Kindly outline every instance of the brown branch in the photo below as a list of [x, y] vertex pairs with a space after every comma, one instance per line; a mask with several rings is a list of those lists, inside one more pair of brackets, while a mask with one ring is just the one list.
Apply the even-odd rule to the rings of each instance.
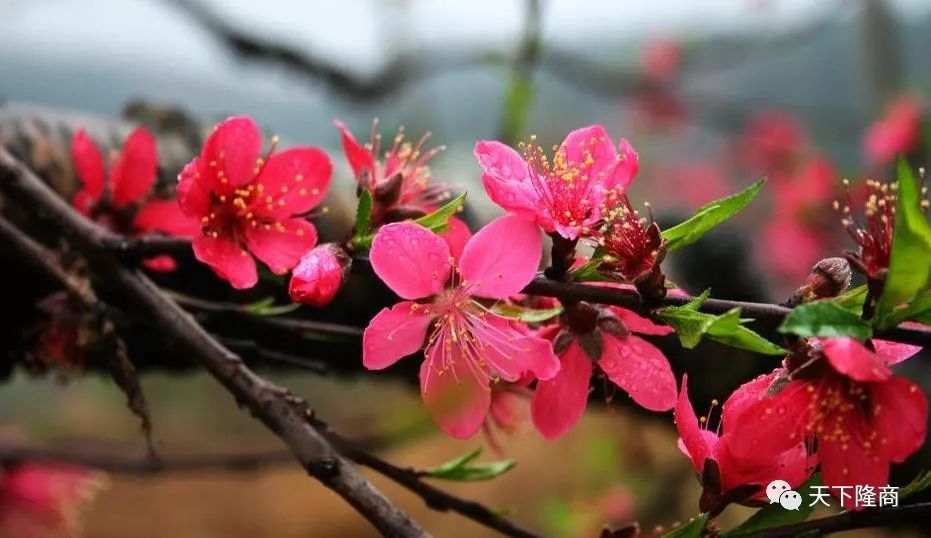
[[427, 483], [422, 480], [423, 474], [415, 469], [399, 467], [362, 450], [350, 441], [329, 430], [324, 423], [317, 421], [318, 426], [326, 437], [348, 458], [381, 474], [416, 494], [422, 499], [429, 508], [440, 511], [454, 511], [472, 520], [498, 531], [507, 536], [522, 538], [537, 538], [538, 535], [516, 525], [480, 503], [459, 498]]
[[169, 297], [189, 311], [231, 315], [237, 316], [241, 315], [248, 316], [250, 323], [256, 326], [270, 327], [278, 329], [284, 332], [298, 335], [310, 332], [315, 332], [341, 336], [354, 339], [360, 338], [362, 334], [362, 329], [354, 326], [334, 323], [316, 321], [284, 316], [259, 316], [247, 313], [247, 305], [229, 302], [212, 301], [173, 292], [168, 292]]
[[[562, 282], [539, 276], [521, 291], [527, 294], [554, 297], [564, 301], [581, 301], [637, 309], [642, 305], [639, 293], [632, 289], [607, 287], [574, 282]], [[793, 309], [776, 304], [709, 298], [698, 308], [703, 313], [722, 314], [736, 307], [741, 309], [742, 315], [775, 329]], [[343, 325], [331, 324], [280, 316], [257, 322], [296, 332], [317, 331], [352, 336], [361, 335], [361, 329]], [[184, 244], [188, 240], [173, 238], [163, 244], [170, 248], [166, 251], [160, 251], [154, 248], [157, 242], [149, 242], [147, 238], [140, 238], [128, 243], [120, 236], [109, 234], [101, 239], [100, 246], [120, 252], [127, 256], [138, 258], [142, 255], [134, 251], [134, 244], [146, 244], [153, 249], [141, 251], [147, 255], [176, 252], [179, 244]], [[927, 329], [901, 326], [876, 334], [876, 338], [922, 346], [931, 346], [931, 330]], [[202, 310], [232, 313], [243, 306], [232, 303], [217, 303], [191, 298], [185, 298], [187, 305]], [[696, 298], [688, 295], [667, 295], [661, 302], [661, 306], [681, 306]], [[367, 258], [358, 256], [354, 258], [353, 271], [371, 273], [371, 267]]]
[[113, 380], [126, 397], [128, 407], [138, 418], [146, 440], [150, 459], [158, 459], [152, 439], [152, 426], [148, 405], [133, 363], [130, 359], [125, 343], [117, 332], [114, 322], [106, 313], [106, 307], [99, 299], [87, 280], [77, 277], [63, 268], [56, 254], [28, 237], [6, 219], [0, 216], [0, 241], [17, 253], [19, 257], [63, 287], [68, 296], [86, 311], [94, 314], [98, 320], [99, 339], [94, 345], [106, 351], [108, 370]]
[[41, 461], [73, 464], [109, 472], [124, 474], [159, 474], [177, 472], [210, 471], [249, 471], [272, 465], [294, 462], [294, 456], [289, 450], [271, 450], [242, 453], [226, 453], [161, 456], [157, 461], [147, 456], [132, 456], [50, 448], [5, 447], [0, 449], [0, 462], [7, 464], [30, 461]]
[[81, 216], [4, 149], [0, 147], [0, 186], [6, 194], [53, 226], [57, 232], [69, 238], [77, 248], [85, 253], [91, 266], [113, 289], [117, 298], [155, 322], [168, 340], [173, 340], [178, 347], [197, 357], [206, 369], [244, 406], [287, 444], [294, 456], [309, 473], [342, 497], [384, 535], [400, 537], [425, 536], [425, 532], [402, 511], [395, 506], [351, 465], [342, 458], [333, 448], [306, 420], [313, 415], [305, 403], [285, 390], [252, 372], [239, 357], [222, 346], [141, 272], [129, 270], [118, 264], [115, 258], [103, 252], [107, 248], [100, 239], [113, 235]]
[[318, 431], [322, 423], [316, 420], [307, 404], [284, 388], [268, 381], [251, 371], [239, 357], [221, 345], [188, 314], [140, 271], [125, 269], [111, 254], [112, 239], [99, 242], [106, 234], [94, 229], [98, 226], [83, 218], [18, 161], [0, 147], [0, 189], [24, 206], [31, 206], [63, 235], [73, 241], [78, 249], [86, 251], [90, 263], [112, 286], [123, 301], [156, 323], [168, 339], [197, 357], [211, 374], [243, 405], [289, 446], [292, 454], [310, 474], [341, 496], [386, 536], [422, 536], [426, 533], [377, 490], [336, 451], [328, 439], [338, 439], [340, 450], [351, 451], [351, 459], [377, 470], [420, 495], [433, 508], [453, 511], [514, 537], [536, 537], [477, 503], [463, 500], [421, 482], [416, 471], [404, 471], [366, 452], [330, 431]]
[[790, 536], [798, 536], [810, 532], [815, 531], [817, 535], [826, 534], [849, 530], [908, 523], [927, 524], [931, 519], [931, 502], [901, 506], [853, 511], [785, 526], [775, 527], [750, 533], [733, 535], [743, 538], [780, 538]]

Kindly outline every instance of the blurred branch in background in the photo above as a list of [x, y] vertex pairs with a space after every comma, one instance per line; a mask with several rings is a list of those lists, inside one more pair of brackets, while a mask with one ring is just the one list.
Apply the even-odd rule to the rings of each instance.
[[504, 100], [499, 138], [513, 146], [525, 135], [526, 125], [534, 100], [534, 75], [540, 58], [543, 45], [541, 37], [542, 15], [542, 0], [526, 0], [523, 34], [518, 52], [514, 61]]

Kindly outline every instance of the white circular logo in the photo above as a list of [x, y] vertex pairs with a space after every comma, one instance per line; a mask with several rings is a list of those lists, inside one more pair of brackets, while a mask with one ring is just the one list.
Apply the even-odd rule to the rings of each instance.
[[791, 490], [791, 487], [789, 483], [783, 480], [774, 480], [766, 487], [766, 494], [771, 504], [778, 503], [781, 495], [785, 492]]

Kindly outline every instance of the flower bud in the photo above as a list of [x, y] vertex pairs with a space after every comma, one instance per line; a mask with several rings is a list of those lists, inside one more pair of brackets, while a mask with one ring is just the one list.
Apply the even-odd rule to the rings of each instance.
[[348, 277], [351, 261], [349, 257], [337, 244], [327, 243], [318, 246], [304, 254], [297, 266], [293, 269], [289, 289], [289, 293], [292, 300], [318, 307], [323, 307], [330, 303]]
[[815, 300], [835, 297], [846, 291], [850, 284], [852, 275], [849, 262], [845, 258], [833, 257], [821, 260], [813, 267], [804, 284], [798, 288], [791, 298], [783, 304], [790, 307]]

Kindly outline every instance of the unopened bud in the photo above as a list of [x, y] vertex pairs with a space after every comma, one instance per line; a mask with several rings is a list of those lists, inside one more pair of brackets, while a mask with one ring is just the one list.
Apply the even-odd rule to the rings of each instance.
[[793, 306], [810, 301], [835, 297], [841, 294], [850, 286], [852, 274], [849, 262], [844, 258], [832, 257], [823, 259], [816, 263], [802, 286], [798, 288], [791, 298], [786, 302], [786, 306]]
[[373, 198], [376, 202], [384, 207], [390, 207], [395, 205], [399, 200], [403, 183], [403, 177], [401, 173], [397, 173], [374, 186]]
[[340, 247], [332, 243], [327, 243], [318, 246], [304, 254], [297, 266], [293, 269], [289, 289], [289, 293], [292, 300], [318, 307], [323, 307], [331, 302], [347, 278], [350, 269], [351, 259]]

